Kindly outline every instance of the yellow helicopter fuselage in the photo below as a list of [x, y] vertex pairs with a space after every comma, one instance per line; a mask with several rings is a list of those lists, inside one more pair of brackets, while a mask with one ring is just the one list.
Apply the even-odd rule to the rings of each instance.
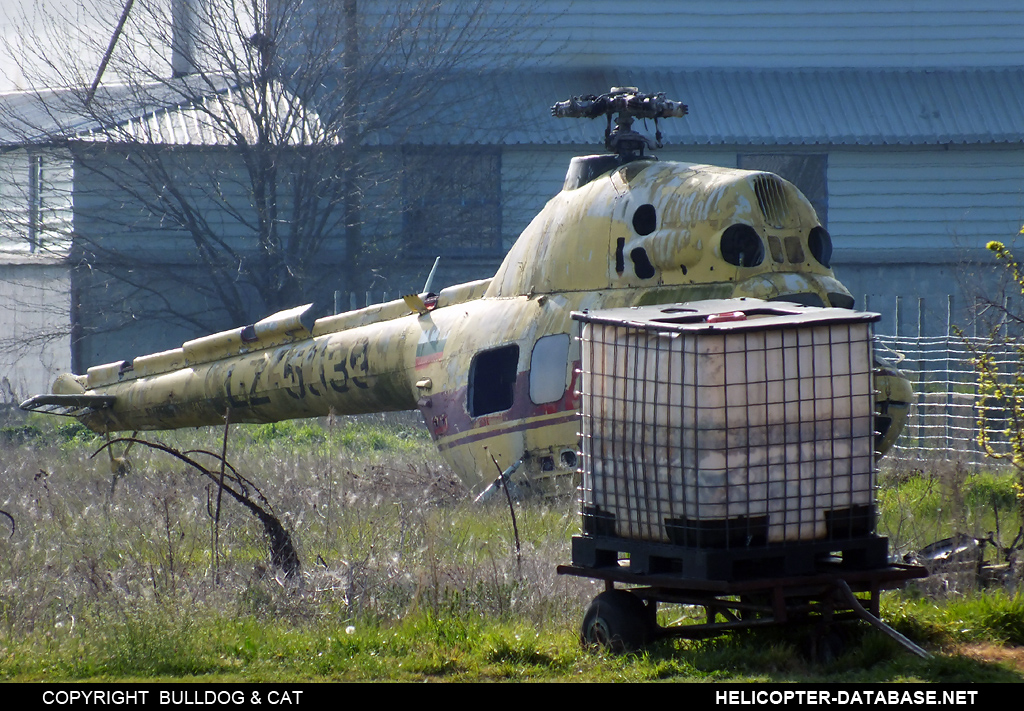
[[[309, 306], [279, 313], [257, 324], [190, 341], [178, 349], [92, 368], [83, 376], [62, 376], [54, 386], [55, 394], [112, 396], [111, 405], [77, 414], [94, 431], [149, 430], [221, 424], [229, 410], [231, 422], [267, 422], [314, 416], [419, 409], [437, 446], [466, 485], [474, 489], [496, 476], [495, 459], [502, 470], [521, 460], [518, 476], [522, 483], [542, 486], [575, 470], [578, 432], [576, 380], [579, 352], [572, 311], [743, 297], [852, 308], [853, 299], [828, 267], [832, 244], [809, 202], [793, 185], [772, 174], [642, 158], [595, 172], [614, 156], [577, 158], [564, 187], [524, 230], [493, 278], [447, 288], [435, 296], [413, 297], [308, 322]], [[896, 374], [888, 374], [888, 415], [893, 423], [879, 447], [887, 450], [903, 425], [910, 386]]]

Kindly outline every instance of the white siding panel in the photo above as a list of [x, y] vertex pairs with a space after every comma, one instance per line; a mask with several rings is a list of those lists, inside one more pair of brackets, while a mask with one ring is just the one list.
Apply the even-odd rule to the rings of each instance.
[[33, 394], [49, 392], [52, 381], [60, 373], [71, 369], [70, 343], [70, 281], [67, 267], [59, 264], [7, 263], [0, 262], [0, 403], [4, 403], [12, 391], [18, 400]]
[[1024, 222], [1024, 150], [980, 150], [864, 152], [834, 151], [829, 154], [829, 228], [838, 251], [913, 250], [919, 255], [940, 250], [966, 250], [970, 253], [981, 249], [989, 239], [1007, 240], [1017, 233]]
[[58, 149], [50, 149], [40, 152], [40, 163], [42, 171], [39, 217], [40, 221], [38, 238], [40, 242], [37, 251], [50, 256], [65, 256], [71, 248], [71, 234], [73, 230], [73, 170], [70, 152]]
[[29, 208], [28, 189], [29, 161], [27, 152], [23, 150], [14, 150], [0, 154], [0, 251], [11, 252], [30, 252], [27, 230]]

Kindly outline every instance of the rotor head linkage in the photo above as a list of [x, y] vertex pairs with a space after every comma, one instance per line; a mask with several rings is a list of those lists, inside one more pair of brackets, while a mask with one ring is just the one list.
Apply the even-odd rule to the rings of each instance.
[[[658, 119], [685, 116], [689, 108], [684, 104], [666, 99], [664, 93], [642, 93], [635, 87], [612, 87], [608, 93], [600, 95], [575, 96], [566, 101], [559, 102], [551, 107], [552, 115], [559, 118], [595, 118], [602, 115], [607, 116], [607, 125], [605, 133], [605, 145], [608, 150], [624, 157], [636, 157], [642, 155], [644, 148], [661, 148], [662, 135], [658, 126]], [[631, 129], [636, 118], [655, 120], [656, 141], [652, 143], [649, 138]], [[615, 115], [615, 127], [610, 126]]]

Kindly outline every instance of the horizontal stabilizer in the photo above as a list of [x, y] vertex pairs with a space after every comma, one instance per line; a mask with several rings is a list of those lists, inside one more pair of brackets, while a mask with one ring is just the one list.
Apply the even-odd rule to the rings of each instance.
[[413, 294], [409, 294], [402, 297], [405, 302], [411, 310], [421, 315], [426, 313], [429, 311], [423, 299], [419, 295]]
[[73, 394], [48, 394], [35, 396], [21, 403], [20, 408], [23, 410], [76, 417], [112, 407], [115, 401], [115, 396], [103, 395]]

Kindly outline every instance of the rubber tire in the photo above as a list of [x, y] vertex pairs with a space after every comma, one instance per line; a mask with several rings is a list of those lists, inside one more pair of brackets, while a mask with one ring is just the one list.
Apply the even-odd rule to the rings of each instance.
[[652, 639], [653, 633], [650, 610], [639, 597], [625, 590], [615, 589], [601, 593], [593, 600], [584, 617], [581, 629], [581, 642], [585, 648], [602, 647], [615, 654], [620, 654], [641, 649]]

